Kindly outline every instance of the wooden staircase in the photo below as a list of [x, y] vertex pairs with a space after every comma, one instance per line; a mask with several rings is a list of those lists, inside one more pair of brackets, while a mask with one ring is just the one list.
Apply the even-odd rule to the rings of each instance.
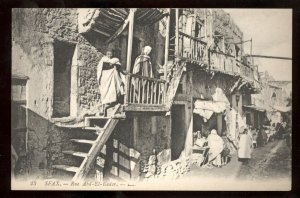
[[[121, 112], [121, 106], [119, 103], [114, 109], [112, 113], [112, 117], [99, 117], [95, 116], [91, 117], [85, 117], [85, 122], [84, 126], [60, 126], [72, 130], [71, 133], [75, 132], [74, 133], [75, 138], [71, 138], [69, 141], [72, 146], [70, 150], [63, 150], [62, 153], [64, 154], [65, 164], [60, 164], [52, 165], [54, 172], [54, 177], [65, 180], [79, 181], [86, 178], [95, 162], [95, 160], [98, 154], [104, 146], [112, 133], [119, 120], [118, 118], [114, 118], [114, 115]], [[80, 133], [75, 134], [76, 130], [80, 130]]]
[[170, 110], [172, 106], [177, 90], [180, 83], [183, 72], [185, 68], [185, 63], [181, 63], [176, 62], [172, 69], [172, 78], [171, 78], [169, 86], [167, 92], [166, 105], [165, 103], [166, 109]]

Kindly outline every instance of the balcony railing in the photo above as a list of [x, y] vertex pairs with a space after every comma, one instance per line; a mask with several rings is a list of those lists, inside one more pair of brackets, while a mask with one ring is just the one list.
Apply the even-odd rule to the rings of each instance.
[[168, 85], [166, 81], [161, 79], [151, 78], [134, 74], [127, 74], [126, 78], [128, 82], [127, 96], [125, 102], [126, 104], [131, 105], [155, 106], [165, 105], [166, 99], [166, 95], [167, 87]]
[[234, 73], [240, 74], [240, 75], [248, 77], [253, 79], [254, 77], [254, 72], [253, 68], [248, 65], [245, 64], [236, 59], [234, 56], [223, 53], [224, 52], [209, 51], [209, 59], [210, 65], [212, 69]]
[[200, 38], [194, 37], [179, 31], [179, 50], [178, 54], [180, 58], [183, 58], [188, 60], [192, 62], [201, 62], [205, 61], [206, 55], [206, 53], [207, 43], [201, 40]]

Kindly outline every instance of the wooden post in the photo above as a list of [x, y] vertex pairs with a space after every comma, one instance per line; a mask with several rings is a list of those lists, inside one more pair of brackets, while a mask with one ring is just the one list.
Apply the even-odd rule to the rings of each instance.
[[[207, 9], [205, 9], [205, 16], [204, 29], [204, 34], [205, 42], [208, 43], [207, 40]], [[201, 34], [200, 36], [202, 36]]]
[[252, 66], [253, 65], [253, 61], [252, 52], [252, 37], [250, 41], [251, 42], [250, 49], [251, 61]]
[[180, 9], [176, 8], [176, 28], [175, 32], [176, 36], [175, 40], [176, 38], [175, 43], [175, 54], [177, 59], [179, 56], [179, 10]]
[[136, 115], [134, 115], [133, 120], [133, 146], [132, 144], [133, 148], [137, 148], [138, 136], [139, 132], [138, 123], [138, 116]]
[[[129, 21], [128, 38], [127, 55], [126, 71], [129, 73], [130, 73], [131, 67], [131, 63], [132, 49], [133, 37], [133, 33], [134, 17], [135, 9], [130, 9], [129, 15], [128, 17]], [[127, 74], [126, 77], [125, 90], [126, 92], [124, 102], [126, 106], [128, 104], [129, 96], [129, 92], [130, 78]]]
[[165, 45], [165, 50], [164, 65], [164, 78], [167, 82], [167, 66], [168, 62], [169, 50], [169, 40], [170, 40], [169, 38], [170, 34], [169, 35], [170, 23], [170, 9], [168, 9], [169, 15], [167, 17], [166, 30]]

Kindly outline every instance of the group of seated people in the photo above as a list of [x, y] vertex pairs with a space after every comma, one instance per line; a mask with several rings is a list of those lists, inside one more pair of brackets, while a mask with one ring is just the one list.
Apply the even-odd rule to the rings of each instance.
[[[226, 138], [224, 139], [218, 135], [216, 130], [214, 129], [213, 128], [209, 134], [198, 131], [194, 133], [194, 143], [193, 150], [196, 151], [200, 149], [204, 150], [203, 151], [203, 158], [201, 158], [202, 162], [198, 164], [200, 164], [204, 165], [206, 162], [206, 166], [210, 167], [211, 166], [222, 167], [222, 166], [227, 164], [230, 156], [230, 151], [227, 143]], [[205, 151], [208, 150], [208, 152]]]

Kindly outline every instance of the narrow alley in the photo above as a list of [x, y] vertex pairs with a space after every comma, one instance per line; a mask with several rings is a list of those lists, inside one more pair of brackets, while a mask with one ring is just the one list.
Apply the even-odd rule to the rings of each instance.
[[247, 180], [265, 181], [276, 178], [287, 179], [291, 178], [291, 151], [287, 146], [285, 140], [275, 140], [262, 147], [254, 149], [252, 153], [252, 157], [248, 164], [244, 164], [238, 161], [236, 153], [233, 154], [230, 162], [226, 165], [220, 168], [214, 167], [213, 168], [201, 167], [194, 165], [191, 167], [191, 171], [188, 173], [186, 177], [193, 178], [208, 178], [217, 179], [224, 178], [228, 179]]

